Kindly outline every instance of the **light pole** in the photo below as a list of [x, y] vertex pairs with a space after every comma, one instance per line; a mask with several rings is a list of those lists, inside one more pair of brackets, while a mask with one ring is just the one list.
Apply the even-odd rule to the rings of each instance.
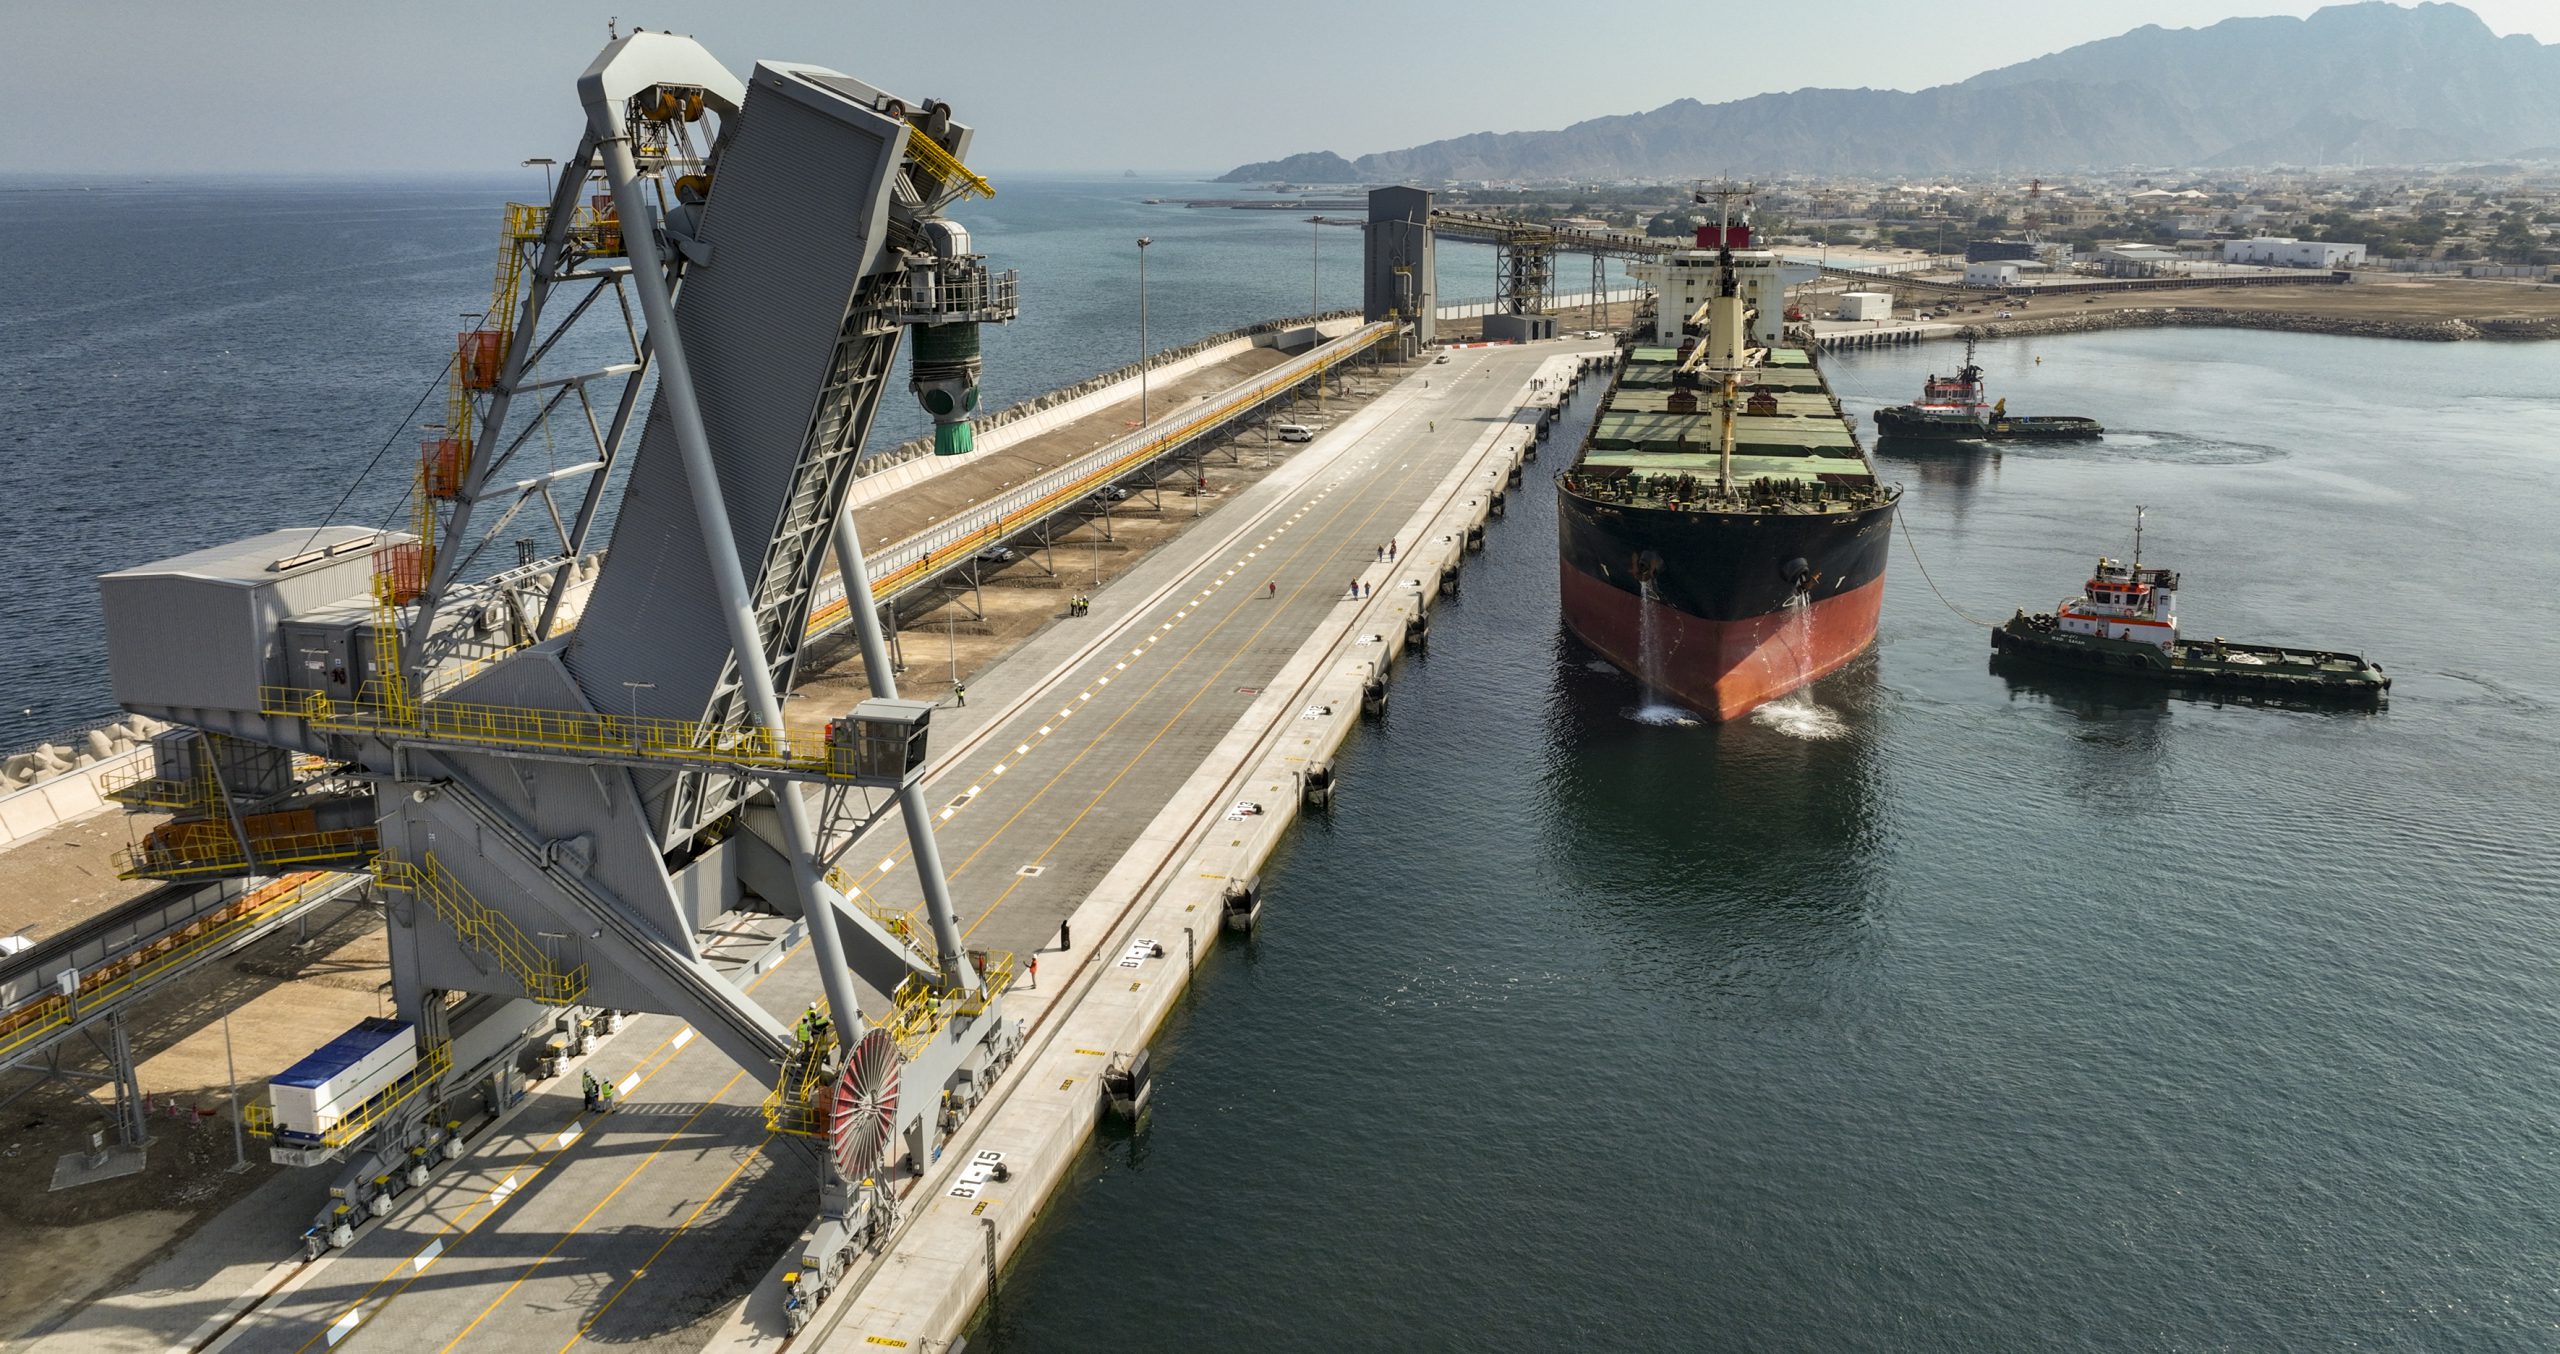
[[1325, 219], [1318, 213], [1307, 218], [1312, 228], [1311, 237], [1311, 317], [1322, 313], [1320, 297], [1320, 251], [1321, 229]]
[[1148, 388], [1148, 365], [1147, 314], [1144, 261], [1146, 248], [1152, 243], [1151, 238], [1142, 236], [1137, 239], [1138, 257], [1139, 322], [1141, 345], [1141, 391], [1142, 399], [1141, 426], [1142, 431], [1149, 421]]
[[526, 159], [521, 163], [528, 167], [540, 166], [542, 170], [546, 185], [544, 200], [547, 205], [553, 193], [551, 171], [558, 161], [549, 157], [535, 157]]
[[631, 738], [635, 749], [641, 746], [642, 738], [636, 708], [638, 695], [641, 690], [654, 690], [657, 685], [653, 682], [626, 681], [622, 683], [628, 691], [631, 723]]
[[240, 1102], [231, 1035], [227, 1010], [223, 1013], [222, 1024], [225, 1045], [226, 1075], [235, 1147], [235, 1162], [229, 1169], [234, 1173], [247, 1170], [250, 1164], [246, 1158], [243, 1131], [243, 1108]]

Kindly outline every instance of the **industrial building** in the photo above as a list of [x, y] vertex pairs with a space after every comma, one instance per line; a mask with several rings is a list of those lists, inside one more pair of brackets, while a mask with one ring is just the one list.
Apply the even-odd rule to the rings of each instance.
[[2254, 237], [2223, 242], [2222, 259], [2224, 263], [2327, 269], [2354, 267], [2362, 263], [2366, 255], [2366, 245], [2349, 243], [2299, 240], [2288, 237]]
[[1891, 318], [1892, 296], [1890, 292], [1853, 291], [1841, 293], [1836, 318], [1844, 321], [1877, 322]]

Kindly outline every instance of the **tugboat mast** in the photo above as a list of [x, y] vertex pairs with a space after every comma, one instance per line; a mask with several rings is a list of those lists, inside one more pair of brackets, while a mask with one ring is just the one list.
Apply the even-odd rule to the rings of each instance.
[[2141, 540], [2146, 507], [2138, 503], [2132, 562], [2132, 575], [2136, 582], [2140, 582], [2141, 554]]

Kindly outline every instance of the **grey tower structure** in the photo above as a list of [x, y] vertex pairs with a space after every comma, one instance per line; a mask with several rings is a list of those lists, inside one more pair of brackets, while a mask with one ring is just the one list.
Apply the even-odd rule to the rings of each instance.
[[1413, 324], [1413, 342], [1423, 346], [1435, 341], [1436, 305], [1434, 237], [1431, 225], [1432, 194], [1426, 190], [1397, 186], [1370, 190], [1364, 264], [1364, 315], [1371, 321], [1400, 318]]

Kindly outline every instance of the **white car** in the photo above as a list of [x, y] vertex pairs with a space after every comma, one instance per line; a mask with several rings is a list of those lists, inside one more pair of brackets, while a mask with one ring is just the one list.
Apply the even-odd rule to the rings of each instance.
[[1435, 364], [1445, 364], [1451, 361], [1450, 355], [1443, 353], [1434, 358]]
[[1314, 430], [1304, 425], [1292, 423], [1274, 424], [1274, 430], [1279, 440], [1285, 442], [1311, 442], [1315, 436]]

